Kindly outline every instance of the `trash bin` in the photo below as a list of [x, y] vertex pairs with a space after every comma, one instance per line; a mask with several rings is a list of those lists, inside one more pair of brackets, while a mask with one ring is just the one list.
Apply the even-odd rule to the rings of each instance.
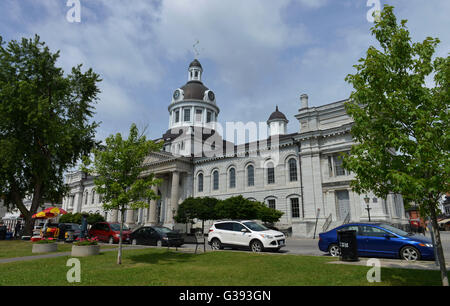
[[357, 246], [356, 231], [354, 230], [340, 230], [342, 231], [338, 231], [338, 239], [340, 250], [340, 260], [343, 261], [357, 261], [359, 260], [357, 250]]
[[13, 232], [7, 232], [6, 235], [6, 240], [11, 240], [13, 237]]
[[6, 226], [2, 225], [1, 227], [0, 225], [0, 240], [5, 240], [6, 238], [7, 229]]

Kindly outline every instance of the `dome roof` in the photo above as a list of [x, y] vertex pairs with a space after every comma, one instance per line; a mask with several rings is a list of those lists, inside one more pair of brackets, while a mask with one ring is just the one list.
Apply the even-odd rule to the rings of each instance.
[[189, 81], [187, 84], [180, 88], [184, 91], [184, 99], [186, 100], [188, 99], [203, 100], [205, 92], [210, 89], [205, 86], [204, 86], [202, 82], [198, 81]]
[[189, 68], [194, 67], [198, 67], [202, 68], [202, 67], [200, 63], [197, 59], [193, 59], [195, 60], [190, 63]]
[[279, 111], [278, 106], [276, 106], [276, 108], [275, 112], [272, 113], [269, 118], [268, 121], [279, 120], [281, 120], [288, 121], [286, 117], [283, 113]]

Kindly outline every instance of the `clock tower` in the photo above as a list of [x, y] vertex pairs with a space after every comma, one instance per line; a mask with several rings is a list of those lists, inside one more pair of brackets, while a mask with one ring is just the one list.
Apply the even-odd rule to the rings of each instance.
[[213, 91], [206, 87], [202, 81], [203, 68], [197, 58], [190, 63], [188, 70], [188, 80], [186, 84], [173, 92], [172, 100], [168, 108], [169, 114], [169, 129], [163, 137], [166, 143], [165, 150], [172, 153], [176, 153], [182, 155], [188, 155], [192, 153], [187, 145], [186, 141], [183, 141], [179, 144], [174, 144], [182, 138], [180, 133], [187, 135], [191, 133], [196, 128], [201, 128], [204, 130], [214, 131], [217, 123], [217, 117], [220, 111], [216, 103], [216, 97]]

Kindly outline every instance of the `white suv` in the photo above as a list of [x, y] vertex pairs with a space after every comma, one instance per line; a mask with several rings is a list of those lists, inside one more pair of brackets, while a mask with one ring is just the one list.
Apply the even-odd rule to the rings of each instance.
[[223, 247], [249, 248], [254, 252], [260, 252], [266, 249], [276, 250], [276, 251], [285, 246], [286, 238], [284, 234], [278, 231], [268, 229], [267, 227], [253, 221], [220, 221], [213, 224], [209, 231], [208, 238], [208, 244], [211, 245], [212, 249], [223, 249]]

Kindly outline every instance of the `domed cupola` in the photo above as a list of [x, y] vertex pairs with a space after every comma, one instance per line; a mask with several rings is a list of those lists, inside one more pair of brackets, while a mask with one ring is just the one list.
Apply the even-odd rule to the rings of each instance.
[[169, 107], [170, 118], [169, 119], [169, 129], [184, 126], [203, 126], [212, 127], [217, 121], [217, 116], [220, 111], [216, 104], [216, 98], [214, 92], [212, 91], [202, 83], [203, 68], [198, 59], [194, 59], [190, 64], [188, 68], [188, 82], [183, 86], [175, 90], [172, 97], [172, 102]]
[[283, 135], [287, 133], [287, 125], [289, 121], [288, 121], [286, 117], [283, 113], [279, 111], [278, 106], [276, 106], [276, 110], [271, 114], [267, 122], [269, 129], [269, 136], [279, 135]]

